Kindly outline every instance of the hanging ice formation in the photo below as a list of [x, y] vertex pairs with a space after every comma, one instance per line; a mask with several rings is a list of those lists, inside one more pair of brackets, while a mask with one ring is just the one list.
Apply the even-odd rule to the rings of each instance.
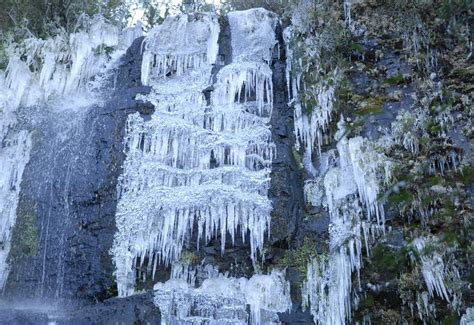
[[455, 265], [449, 263], [446, 265], [443, 259], [443, 255], [435, 251], [427, 253], [427, 248], [429, 245], [434, 246], [439, 246], [439, 243], [433, 238], [418, 237], [413, 241], [413, 245], [419, 255], [421, 272], [425, 281], [430, 298], [436, 295], [448, 302], [455, 298], [453, 289], [449, 285], [449, 280], [454, 279], [459, 281], [460, 275]]
[[[60, 99], [66, 94], [74, 92], [74, 98], [82, 107], [91, 102], [90, 87], [89, 83], [92, 77], [105, 70], [110, 59], [98, 49], [105, 47], [111, 47], [121, 50], [114, 53], [117, 58], [130, 44], [123, 42], [119, 45], [119, 32], [117, 28], [109, 24], [102, 18], [98, 16], [93, 19], [84, 19], [82, 30], [70, 35], [60, 34], [52, 38], [45, 39], [29, 38], [18, 44], [12, 45], [7, 49], [9, 61], [5, 72], [0, 70], [0, 233], [0, 290], [4, 286], [8, 273], [7, 259], [10, 248], [11, 232], [15, 223], [21, 181], [24, 168], [28, 162], [31, 145], [31, 136], [27, 130], [18, 130], [17, 119], [17, 111], [20, 107], [25, 108], [37, 105], [47, 105], [53, 108], [63, 109], [74, 105], [67, 105]], [[135, 29], [127, 29], [123, 33], [137, 35], [139, 31]], [[77, 95], [83, 92], [87, 92], [86, 96]]]
[[[226, 234], [234, 242], [238, 230], [245, 241], [248, 237], [251, 249], [250, 256], [255, 261], [258, 252], [262, 253], [265, 234], [269, 230], [271, 204], [267, 196], [271, 164], [275, 151], [269, 126], [273, 100], [272, 73], [269, 65], [275, 41], [276, 17], [262, 8], [248, 11], [232, 13], [228, 15], [232, 37], [232, 63], [219, 69], [213, 85], [211, 70], [217, 63], [219, 24], [216, 16], [209, 14], [184, 15], [167, 18], [162, 25], [155, 27], [145, 39], [142, 69], [142, 82], [153, 87], [152, 93], [144, 98], [154, 104], [156, 110], [146, 122], [139, 114], [129, 115], [125, 141], [127, 156], [119, 183], [119, 200], [116, 217], [117, 230], [112, 251], [115, 264], [119, 295], [124, 297], [134, 292], [136, 263], [147, 264], [153, 274], [158, 264], [179, 260], [183, 247], [197, 227], [198, 242], [206, 242], [219, 235], [223, 253], [226, 245]], [[202, 91], [212, 86], [213, 90], [208, 103]]]
[[[163, 324], [251, 324], [255, 325], [266, 324], [279, 324], [279, 319], [277, 313], [283, 313], [291, 309], [290, 287], [289, 282], [285, 280], [284, 272], [274, 270], [268, 275], [255, 275], [249, 279], [245, 278], [234, 278], [218, 273], [216, 269], [207, 264], [207, 277], [200, 286], [195, 285], [193, 277], [189, 277], [189, 271], [178, 273], [165, 283], [157, 283], [154, 287], [155, 294], [154, 303], [160, 308]], [[250, 306], [250, 314], [246, 306]]]
[[[305, 156], [311, 157], [315, 146], [321, 155], [321, 147], [323, 144], [323, 137], [331, 121], [335, 111], [335, 93], [340, 76], [338, 70], [336, 69], [327, 74], [326, 78], [323, 78], [313, 85], [306, 85], [303, 79], [303, 75], [307, 73], [312, 73], [318, 75], [322, 69], [319, 65], [315, 67], [303, 64], [301, 60], [296, 60], [291, 47], [293, 30], [291, 26], [285, 29], [284, 36], [287, 47], [287, 59], [286, 74], [289, 99], [289, 104], [294, 106], [294, 130], [296, 142], [296, 150], [303, 146], [305, 152]], [[301, 92], [307, 92], [314, 101], [309, 101], [305, 102], [300, 95]], [[308, 55], [319, 57], [320, 53], [313, 53]]]
[[370, 233], [383, 229], [384, 218], [383, 209], [377, 199], [383, 184], [391, 178], [391, 169], [390, 164], [382, 154], [378, 153], [370, 142], [360, 137], [346, 139], [343, 119], [338, 123], [339, 130], [336, 134], [338, 158], [338, 162], [332, 166], [328, 164], [323, 164], [319, 174], [323, 179], [325, 197], [330, 216], [329, 239], [329, 255], [325, 257], [316, 257], [308, 265], [307, 279], [302, 290], [304, 307], [309, 306], [315, 322], [319, 324], [343, 324], [350, 320], [352, 301], [351, 295], [352, 285], [352, 272], [359, 273], [361, 266], [362, 241], [364, 240], [367, 253], [369, 252]]
[[[294, 119], [296, 142], [297, 149], [304, 144], [305, 154], [311, 157], [314, 146], [318, 147], [318, 152], [321, 153], [321, 147], [323, 143], [323, 135], [327, 129], [333, 113], [334, 113], [335, 83], [321, 82], [321, 84], [313, 90], [317, 105], [308, 108], [311, 110], [310, 114], [304, 113], [303, 104], [297, 99], [294, 100]], [[292, 93], [297, 94], [299, 90], [298, 77], [291, 80], [292, 89]], [[334, 72], [333, 80], [337, 80], [337, 71]]]

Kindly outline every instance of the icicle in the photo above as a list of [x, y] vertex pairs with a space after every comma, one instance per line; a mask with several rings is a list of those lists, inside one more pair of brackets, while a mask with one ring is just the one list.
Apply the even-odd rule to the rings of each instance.
[[[326, 130], [328, 126], [334, 111], [335, 89], [335, 85], [327, 85], [323, 83], [323, 84], [315, 89], [316, 106], [307, 108], [312, 111], [308, 114], [303, 112], [303, 104], [297, 100], [295, 103], [294, 118], [295, 130], [295, 134], [297, 141], [297, 147], [304, 145], [305, 149], [309, 156], [311, 156], [315, 145], [318, 149], [318, 152], [321, 153], [321, 147], [323, 144], [323, 134]], [[297, 82], [294, 82], [292, 93], [297, 96], [298, 92], [296, 86]]]
[[426, 255], [424, 251], [427, 244], [425, 238], [418, 238], [414, 240], [413, 244], [416, 249], [420, 255], [421, 263], [421, 271], [424, 279], [427, 286], [430, 297], [433, 297], [434, 293], [443, 299], [449, 302], [450, 300], [450, 296], [447, 289], [445, 284], [445, 280], [447, 269], [444, 264], [442, 256], [436, 252], [432, 252], [430, 256]]
[[350, 27], [352, 26], [352, 19], [351, 14], [352, 0], [344, 0], [343, 6], [344, 8], [344, 15], [346, 24]]

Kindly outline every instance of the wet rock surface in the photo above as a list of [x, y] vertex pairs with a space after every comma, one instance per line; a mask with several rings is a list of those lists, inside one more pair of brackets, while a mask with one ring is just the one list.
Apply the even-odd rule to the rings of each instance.
[[100, 303], [95, 304], [82, 307], [78, 306], [55, 306], [54, 302], [50, 305], [44, 303], [44, 301], [24, 304], [24, 302], [14, 303], [4, 303], [11, 308], [4, 308], [0, 307], [0, 324], [4, 325], [27, 325], [25, 324], [45, 325], [54, 323], [59, 325], [78, 324], [161, 324], [161, 318], [159, 310], [154, 306], [152, 293], [148, 292], [124, 298], [113, 298]]
[[134, 99], [136, 94], [149, 92], [148, 87], [143, 87], [140, 82], [141, 46], [142, 39], [137, 39], [124, 56], [116, 73], [117, 77], [110, 98], [105, 100], [103, 105], [97, 105], [84, 112], [76, 112], [74, 119], [68, 114], [42, 114], [43, 118], [35, 120], [35, 124], [25, 126], [33, 130], [33, 147], [30, 161], [25, 170], [20, 194], [19, 211], [26, 206], [31, 213], [37, 230], [32, 241], [38, 244], [27, 250], [23, 249], [25, 238], [20, 229], [13, 232], [12, 250], [10, 257], [12, 268], [4, 293], [5, 297], [34, 297], [39, 296], [62, 299], [78, 299], [88, 301], [102, 300], [114, 294], [113, 267], [109, 253], [115, 231], [116, 187], [124, 158], [123, 147], [124, 126], [128, 114], [138, 111], [144, 114], [151, 114], [153, 106]]

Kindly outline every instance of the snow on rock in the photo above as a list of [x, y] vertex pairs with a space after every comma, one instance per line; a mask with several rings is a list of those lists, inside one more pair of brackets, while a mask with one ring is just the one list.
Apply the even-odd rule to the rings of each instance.
[[[195, 287], [183, 279], [173, 278], [164, 283], [157, 283], [154, 287], [154, 301], [161, 311], [163, 324], [252, 324], [256, 325], [263, 324], [280, 324], [277, 313], [285, 312], [291, 309], [290, 287], [289, 282], [285, 280], [284, 273], [274, 269], [269, 275], [254, 274], [250, 279], [229, 277], [221, 274], [205, 279], [199, 287]], [[247, 308], [249, 304], [250, 314]]]
[[[185, 244], [195, 230], [198, 236], [198, 245], [220, 236], [221, 250], [224, 254], [227, 233], [233, 244], [237, 234], [250, 242], [250, 257], [255, 262], [258, 253], [262, 254], [265, 234], [269, 235], [271, 203], [267, 195], [270, 179], [270, 170], [275, 151], [269, 126], [273, 102], [272, 72], [267, 63], [270, 58], [267, 54], [273, 45], [268, 39], [275, 39], [273, 28], [276, 24], [276, 18], [268, 13], [261, 15], [262, 9], [235, 14], [231, 21], [231, 30], [236, 33], [235, 26], [248, 24], [247, 19], [260, 17], [265, 33], [258, 27], [238, 36], [245, 44], [250, 44], [247, 49], [249, 55], [241, 48], [239, 61], [221, 68], [212, 84], [212, 69], [217, 54], [218, 18], [211, 14], [193, 14], [167, 18], [162, 25], [154, 28], [145, 40], [142, 68], [143, 82], [152, 86], [152, 93], [141, 98], [155, 105], [155, 112], [146, 120], [137, 113], [129, 116], [125, 137], [126, 157], [119, 183], [119, 199], [116, 216], [117, 230], [112, 251], [115, 263], [119, 295], [124, 296], [134, 293], [135, 277], [135, 265], [145, 261], [155, 269], [158, 264], [168, 264], [179, 260]], [[203, 94], [204, 89], [213, 89], [208, 101]], [[253, 47], [269, 46], [265, 53]]]

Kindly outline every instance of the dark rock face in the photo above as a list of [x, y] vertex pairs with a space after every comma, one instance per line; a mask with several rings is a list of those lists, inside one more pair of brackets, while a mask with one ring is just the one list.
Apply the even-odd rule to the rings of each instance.
[[59, 325], [74, 324], [125, 324], [161, 324], [161, 319], [160, 312], [153, 303], [153, 297], [151, 292], [146, 294], [142, 294], [124, 298], [114, 298], [106, 301], [100, 304], [92, 305], [71, 313], [69, 317], [60, 318], [55, 322]]
[[[272, 64], [274, 105], [271, 120], [272, 139], [276, 146], [277, 155], [272, 164], [271, 181], [269, 192], [269, 197], [273, 203], [271, 230], [271, 242], [272, 248], [267, 259], [271, 262], [272, 258], [280, 253], [280, 248], [287, 249], [290, 243], [300, 241], [301, 229], [305, 208], [303, 188], [303, 178], [293, 155], [293, 148], [295, 141], [293, 115], [293, 108], [288, 106], [288, 92], [286, 80], [286, 56], [281, 27], [278, 24], [276, 32], [279, 45], [274, 48]], [[312, 317], [309, 312], [302, 312], [300, 304], [296, 302], [290, 312], [279, 314], [279, 318], [282, 324], [312, 324]], [[292, 275], [292, 270], [289, 271], [290, 282]], [[292, 292], [293, 297], [300, 292]]]
[[276, 146], [277, 155], [272, 165], [271, 182], [271, 186], [269, 192], [269, 197], [272, 201], [273, 205], [271, 232], [271, 238], [273, 243], [287, 240], [294, 236], [297, 227], [303, 216], [304, 204], [304, 199], [302, 179], [300, 172], [297, 167], [295, 159], [292, 154], [292, 147], [295, 143], [293, 124], [293, 109], [288, 106], [288, 93], [286, 79], [286, 59], [285, 48], [281, 28], [279, 25], [276, 32], [278, 38], [279, 46], [276, 46], [273, 55], [272, 69], [273, 73], [273, 87], [274, 105], [271, 119], [272, 139]]
[[[368, 104], [368, 110], [374, 111], [364, 116], [364, 123], [362, 127], [361, 135], [373, 142], [383, 135], [383, 130], [390, 129], [392, 123], [401, 111], [407, 111], [411, 109], [414, 103], [415, 88], [405, 78], [409, 79], [412, 74], [410, 66], [401, 60], [399, 55], [392, 50], [381, 45], [379, 40], [375, 39], [370, 40], [364, 40], [364, 55], [362, 60], [360, 57], [353, 58], [354, 62], [366, 64], [368, 66], [373, 66], [375, 71], [383, 71], [384, 77], [370, 76], [368, 71], [359, 71], [355, 63], [353, 67], [354, 71], [349, 75], [349, 79], [352, 85], [353, 93], [359, 96], [371, 98]], [[379, 60], [375, 60], [376, 52], [380, 52], [383, 58]], [[378, 87], [383, 89], [377, 91]]]
[[128, 114], [138, 111], [148, 115], [154, 109], [149, 105], [134, 100], [135, 94], [148, 92], [148, 88], [141, 86], [140, 77], [141, 56], [140, 49], [142, 39], [137, 39], [123, 58], [117, 73], [115, 89], [103, 105], [80, 110], [76, 113], [32, 113], [38, 115], [37, 124], [26, 126], [34, 130], [31, 158], [24, 172], [18, 212], [27, 206], [36, 224], [36, 238], [30, 239], [37, 245], [29, 250], [16, 249], [24, 244], [21, 229], [14, 229], [10, 258], [12, 267], [5, 291], [6, 297], [46, 297], [68, 299], [102, 300], [114, 293], [113, 267], [109, 253], [115, 230], [116, 186], [124, 158], [123, 149], [124, 126]]

